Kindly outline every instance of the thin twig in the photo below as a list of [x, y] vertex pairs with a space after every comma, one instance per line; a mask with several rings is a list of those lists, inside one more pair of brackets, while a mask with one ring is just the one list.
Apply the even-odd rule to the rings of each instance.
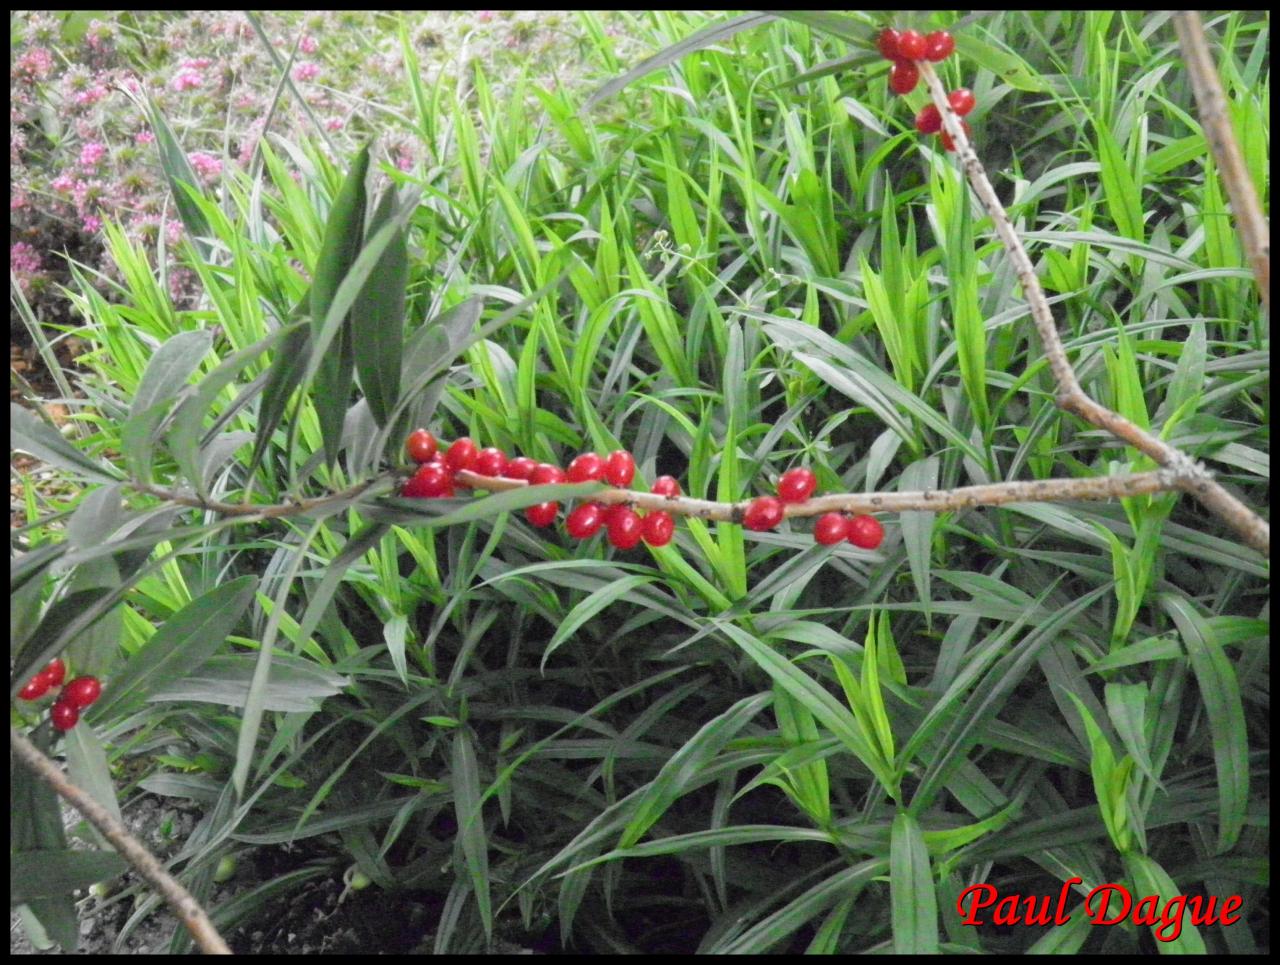
[[116, 849], [129, 864], [162, 895], [204, 953], [231, 955], [231, 951], [215, 928], [201, 905], [180, 883], [167, 873], [158, 860], [105, 809], [86, 792], [68, 780], [60, 769], [19, 731], [11, 725], [11, 749], [20, 761], [84, 816]]
[[135, 481], [129, 483], [130, 488], [177, 504], [230, 516], [253, 517], [259, 519], [304, 515], [328, 504], [356, 498], [370, 490], [378, 483], [390, 480], [394, 474], [382, 474], [341, 491], [310, 499], [280, 504], [234, 504], [202, 499], [198, 496]]
[[1270, 273], [1269, 242], [1269, 225], [1263, 213], [1255, 185], [1249, 173], [1233, 130], [1226, 97], [1206, 39], [1201, 18], [1196, 11], [1179, 11], [1172, 16], [1207, 140], [1214, 156], [1217, 170], [1226, 188], [1243, 246], [1254, 273], [1263, 306], [1269, 313]]
[[[1052, 479], [988, 484], [944, 490], [828, 494], [784, 505], [786, 518], [810, 517], [833, 512], [864, 514], [920, 510], [936, 512], [1023, 502], [1054, 502], [1074, 500], [1104, 500], [1151, 493], [1177, 488], [1176, 478], [1168, 472], [1155, 471], [1146, 473], [1077, 479]], [[751, 500], [729, 503], [611, 488], [591, 495], [591, 501], [609, 504], [625, 503], [647, 511], [663, 510], [675, 515], [722, 521], [741, 522]], [[495, 479], [461, 471], [456, 478], [474, 488], [497, 491], [520, 488], [528, 484], [519, 480]]]
[[[832, 512], [867, 514], [879, 512], [927, 511], [935, 512], [1027, 502], [1097, 501], [1135, 496], [1184, 488], [1180, 477], [1167, 469], [1141, 473], [1073, 479], [1052, 479], [1004, 482], [941, 490], [828, 494], [784, 505], [786, 518], [810, 517]], [[590, 501], [608, 504], [625, 503], [646, 511], [662, 510], [678, 516], [690, 516], [711, 520], [741, 522], [751, 499], [731, 503], [656, 494], [620, 488], [611, 488], [590, 494]], [[355, 497], [370, 487], [371, 483], [331, 495], [294, 503], [248, 506], [202, 500], [197, 497], [132, 482], [134, 489], [186, 506], [229, 515], [277, 518], [304, 514], [326, 504]], [[484, 476], [467, 470], [455, 473], [455, 482], [461, 487], [499, 493], [529, 486], [528, 481]]]
[[1175, 474], [1177, 489], [1191, 494], [1227, 523], [1247, 544], [1269, 556], [1269, 524], [1215, 481], [1211, 473], [1189, 456], [1089, 397], [1081, 387], [1068, 359], [1049, 306], [1028, 255], [949, 102], [941, 81], [930, 63], [922, 61], [917, 64], [948, 135], [953, 139], [960, 163], [974, 191], [991, 217], [996, 233], [1008, 251], [1036, 327], [1057, 389], [1058, 406], [1113, 434]]

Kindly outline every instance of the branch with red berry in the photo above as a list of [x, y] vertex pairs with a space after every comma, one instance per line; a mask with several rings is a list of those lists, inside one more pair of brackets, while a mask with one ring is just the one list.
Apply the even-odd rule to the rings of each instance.
[[[674, 533], [677, 515], [736, 522], [756, 531], [772, 530], [787, 518], [819, 516], [813, 535], [820, 544], [833, 545], [846, 539], [864, 549], [879, 547], [884, 529], [873, 513], [948, 510], [1023, 502], [1113, 499], [1173, 490], [1189, 493], [1227, 523], [1251, 547], [1269, 555], [1269, 524], [1212, 478], [1211, 473], [1185, 453], [1089, 397], [1081, 387], [1058, 334], [1054, 319], [1029, 257], [970, 142], [970, 128], [964, 118], [977, 104], [967, 87], [947, 92], [933, 67], [955, 52], [955, 40], [946, 30], [926, 34], [889, 27], [879, 33], [875, 45], [892, 64], [888, 83], [896, 94], [910, 93], [923, 78], [932, 102], [916, 113], [915, 128], [923, 134], [940, 134], [943, 148], [954, 152], [1009, 255], [1026, 299], [1057, 389], [1057, 405], [1132, 446], [1159, 466], [1157, 470], [1091, 478], [1003, 482], [948, 490], [815, 496], [816, 477], [807, 467], [790, 468], [780, 479], [776, 496], [762, 496], [737, 504], [685, 498], [673, 477], [661, 477], [647, 494], [628, 489], [636, 471], [633, 457], [622, 450], [605, 457], [591, 453], [580, 455], [565, 470], [521, 456], [510, 459], [497, 448], [478, 449], [470, 438], [457, 439], [442, 453], [432, 433], [420, 428], [408, 438], [407, 453], [419, 467], [399, 493], [407, 498], [448, 498], [465, 488], [499, 491], [531, 485], [607, 481], [613, 488], [597, 492], [567, 515], [566, 530], [574, 539], [585, 539], [604, 529], [612, 546], [628, 550], [643, 541], [654, 547], [668, 544]], [[135, 487], [175, 502], [229, 514], [265, 518], [301, 514], [336, 502], [374, 494], [375, 479], [337, 494], [276, 506], [219, 504], [149, 486]], [[548, 501], [526, 507], [525, 518], [537, 527], [551, 527], [560, 512], [558, 502]], [[1231, 141], [1230, 126], [1214, 139]], [[1258, 283], [1269, 281], [1269, 259]]]

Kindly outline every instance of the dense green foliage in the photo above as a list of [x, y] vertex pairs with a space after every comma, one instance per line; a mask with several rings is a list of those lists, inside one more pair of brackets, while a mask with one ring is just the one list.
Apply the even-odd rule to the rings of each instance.
[[[74, 445], [33, 414], [16, 411], [14, 445], [78, 476], [84, 488], [64, 503], [27, 488], [27, 525], [12, 532], [13, 690], [58, 652], [108, 685], [63, 746], [73, 771], [113, 805], [138, 789], [199, 801], [207, 815], [173, 866], [227, 928], [306, 880], [355, 866], [379, 888], [435, 893], [445, 910], [432, 926], [437, 951], [483, 951], [496, 936], [602, 951], [1155, 951], [1148, 928], [1005, 928], [962, 926], [955, 899], [966, 885], [989, 880], [1004, 894], [1055, 895], [1069, 877], [1244, 898], [1240, 925], [1183, 929], [1179, 949], [1266, 950], [1269, 565], [1190, 501], [1167, 495], [1096, 504], [1037, 504], [887, 517], [880, 550], [816, 546], [805, 522], [765, 534], [684, 517], [670, 546], [623, 553], [528, 526], [516, 509], [548, 497], [519, 492], [441, 502], [396, 500], [390, 481], [303, 515], [249, 519], [183, 507], [137, 492], [125, 480], [272, 505], [350, 488], [403, 461], [403, 436], [416, 424], [564, 465], [580, 451], [632, 450], [641, 486], [668, 472], [694, 497], [731, 501], [770, 491], [786, 467], [811, 466], [824, 492], [936, 488], [1151, 468], [1137, 454], [1055, 408], [1052, 383], [1009, 262], [954, 160], [912, 127], [925, 92], [893, 98], [869, 38], [885, 18], [857, 17], [759, 22], [583, 107], [592, 87], [546, 88], [517, 75], [496, 95], [487, 70], [425, 84], [407, 28], [400, 29], [405, 109], [386, 123], [420, 144], [420, 163], [402, 172], [374, 139], [369, 156], [329, 157], [320, 140], [264, 139], [256, 161], [179, 195], [188, 234], [180, 256], [199, 281], [196, 308], [175, 307], [149, 250], [105, 224], [120, 282], [75, 267], [76, 335], [87, 343]], [[1038, 11], [964, 18], [943, 78], [975, 91], [974, 142], [1035, 261], [1082, 384], [1088, 393], [1197, 456], [1258, 508], [1269, 498], [1269, 334], [1201, 130], [1167, 14]], [[1269, 201], [1269, 18], [1235, 12], [1208, 20], [1238, 134], [1264, 205]], [[224, 855], [297, 841], [314, 859], [290, 875], [220, 905], [212, 876]], [[723, 18], [660, 13], [625, 18], [635, 39], [658, 51]], [[598, 84], [625, 71], [599, 21], [580, 14]], [[69, 899], [33, 894], [28, 903], [56, 937], [76, 928]], [[60, 828], [23, 828], [18, 848], [62, 851]], [[157, 112], [157, 146], [174, 138]]]

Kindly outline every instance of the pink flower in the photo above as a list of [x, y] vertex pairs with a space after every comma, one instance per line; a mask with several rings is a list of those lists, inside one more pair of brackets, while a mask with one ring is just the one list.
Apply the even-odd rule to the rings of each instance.
[[42, 266], [41, 256], [37, 250], [25, 242], [18, 242], [11, 245], [11, 270], [18, 272], [38, 272]]
[[188, 155], [188, 159], [199, 176], [206, 181], [215, 179], [222, 173], [222, 161], [218, 158], [205, 152], [193, 152]]
[[105, 145], [99, 142], [91, 142], [84, 145], [80, 153], [79, 162], [83, 168], [90, 169], [97, 166], [107, 154], [107, 150]]
[[407, 172], [411, 170], [414, 164], [414, 159], [411, 153], [406, 150], [402, 150], [396, 154], [395, 163], [397, 167], [402, 171]]
[[67, 173], [63, 173], [56, 178], [51, 182], [51, 186], [55, 191], [64, 192], [71, 192], [75, 187], [77, 182], [75, 178]]
[[482, 10], [477, 12], [477, 20], [481, 23], [487, 23], [493, 20], [496, 11], [488, 10]]
[[184, 60], [180, 66], [183, 69], [198, 70], [203, 70], [214, 64], [213, 58], [203, 57]]
[[171, 83], [174, 90], [178, 91], [182, 91], [203, 86], [204, 80], [203, 75], [197, 70], [189, 68], [182, 68], [175, 75]]
[[311, 35], [304, 35], [300, 42], [299, 46], [301, 51], [306, 54], [314, 54], [318, 49], [318, 43]]
[[98, 217], [90, 215], [83, 218], [83, 230], [89, 233], [95, 233], [101, 229], [102, 223]]
[[78, 92], [73, 95], [74, 103], [80, 106], [89, 106], [103, 99], [108, 96], [109, 90], [104, 86], [96, 83], [83, 90]]
[[344, 126], [344, 121], [339, 118], [333, 117], [326, 120], [325, 125], [327, 131], [336, 131], [341, 130]]
[[151, 132], [147, 130], [142, 130], [135, 135], [135, 142], [141, 145], [152, 144], [155, 140], [155, 135]]
[[320, 68], [318, 64], [309, 61], [305, 61], [298, 64], [295, 68], [293, 73], [294, 79], [300, 82], [305, 82], [313, 80], [320, 72]]
[[38, 47], [30, 50], [21, 56], [14, 65], [15, 71], [34, 79], [41, 79], [48, 76], [54, 65], [53, 57], [49, 50], [42, 47]]

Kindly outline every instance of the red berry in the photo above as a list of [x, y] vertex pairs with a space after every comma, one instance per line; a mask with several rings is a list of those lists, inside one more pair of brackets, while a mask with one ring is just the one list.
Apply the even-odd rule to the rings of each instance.
[[50, 716], [52, 724], [57, 730], [66, 731], [75, 727], [78, 722], [80, 714], [77, 706], [67, 701], [59, 699], [52, 707]]
[[476, 444], [468, 437], [462, 437], [452, 443], [445, 454], [445, 464], [454, 472], [472, 469], [478, 454]]
[[41, 673], [48, 681], [50, 687], [61, 685], [65, 677], [66, 669], [65, 663], [59, 658], [54, 658], [49, 662]]
[[546, 527], [554, 524], [559, 508], [559, 503], [552, 501], [533, 505], [527, 508], [525, 513], [527, 521], [537, 527]]
[[815, 525], [814, 532], [815, 539], [819, 544], [827, 546], [833, 545], [845, 539], [848, 534], [849, 518], [839, 513], [828, 513], [820, 516]]
[[435, 464], [427, 464], [420, 467], [402, 489], [401, 495], [408, 498], [429, 498], [452, 497], [454, 493], [453, 473], [443, 465]]
[[644, 525], [639, 515], [629, 508], [624, 506], [611, 514], [607, 523], [607, 534], [610, 544], [625, 551], [634, 548], [641, 540], [644, 530]]
[[900, 60], [894, 62], [889, 73], [889, 84], [892, 91], [898, 94], [903, 95], [910, 93], [917, 85], [919, 73], [915, 65], [909, 61]]
[[756, 499], [751, 502], [744, 513], [743, 524], [746, 528], [755, 531], [766, 531], [774, 528], [782, 521], [784, 514], [784, 505], [780, 499], [769, 496], [763, 496]]
[[43, 672], [35, 675], [23, 686], [18, 695], [21, 700], [34, 701], [45, 695], [51, 686], [48, 678]]
[[966, 88], [961, 88], [948, 93], [948, 101], [953, 111], [960, 116], [964, 116], [971, 112], [976, 105], [976, 98], [972, 91]]
[[898, 31], [892, 28], [886, 28], [878, 35], [877, 44], [879, 51], [884, 58], [890, 60], [897, 60], [901, 56], [899, 52], [900, 35]]
[[809, 498], [816, 488], [817, 482], [816, 475], [809, 469], [801, 467], [795, 467], [784, 472], [779, 480], [778, 489], [779, 498], [784, 502], [801, 502]]
[[875, 549], [881, 544], [884, 533], [882, 524], [872, 516], [860, 515], [849, 521], [847, 539], [856, 546], [865, 549]]
[[633, 480], [635, 471], [635, 461], [631, 454], [624, 450], [617, 450], [609, 454], [605, 463], [604, 478], [612, 485], [616, 487], [628, 487]]
[[472, 469], [476, 474], [488, 477], [500, 477], [508, 465], [508, 458], [502, 450], [494, 447], [489, 447], [479, 451]]
[[679, 482], [673, 477], [669, 475], [664, 475], [657, 478], [651, 486], [651, 493], [657, 494], [669, 497], [681, 495], [681, 488]]
[[917, 114], [915, 120], [916, 129], [922, 134], [936, 134], [941, 130], [942, 126], [941, 114], [934, 104], [928, 103]]
[[928, 34], [925, 38], [924, 58], [934, 62], [939, 62], [947, 58], [955, 50], [955, 40], [948, 31], [935, 31]]
[[[949, 152], [955, 150], [956, 146], [954, 141], [945, 130], [941, 132], [941, 141], [945, 150]], [[970, 127], [967, 121], [961, 120], [961, 126], [967, 138], [970, 137], [971, 133]]]
[[575, 483], [601, 480], [605, 474], [605, 459], [597, 453], [584, 453], [572, 460], [567, 468], [566, 475], [568, 481]]
[[901, 32], [898, 38], [897, 51], [897, 57], [902, 60], [914, 61], [924, 59], [926, 52], [926, 44], [925, 37], [917, 31], [909, 29]]
[[603, 524], [607, 527], [612, 519], [618, 514], [631, 508], [626, 503], [613, 503], [611, 504], [605, 504]]
[[528, 478], [531, 485], [554, 484], [566, 482], [566, 473], [558, 467], [547, 463], [539, 463]]
[[66, 702], [80, 709], [86, 708], [96, 701], [101, 694], [102, 686], [98, 678], [91, 676], [82, 676], [74, 679], [64, 687], [58, 702]]
[[410, 459], [418, 463], [427, 463], [437, 452], [437, 442], [434, 436], [427, 429], [416, 429], [408, 437], [406, 443], [406, 451]]
[[566, 520], [566, 530], [571, 537], [581, 540], [586, 539], [594, 535], [604, 523], [606, 514], [605, 508], [602, 504], [590, 502], [577, 506], [568, 516]]
[[502, 474], [504, 478], [528, 481], [533, 472], [538, 466], [537, 461], [525, 456], [519, 456], [509, 461]]
[[673, 537], [675, 529], [675, 522], [669, 513], [660, 510], [649, 513], [643, 520], [643, 540], [651, 546], [660, 547], [669, 543]]

